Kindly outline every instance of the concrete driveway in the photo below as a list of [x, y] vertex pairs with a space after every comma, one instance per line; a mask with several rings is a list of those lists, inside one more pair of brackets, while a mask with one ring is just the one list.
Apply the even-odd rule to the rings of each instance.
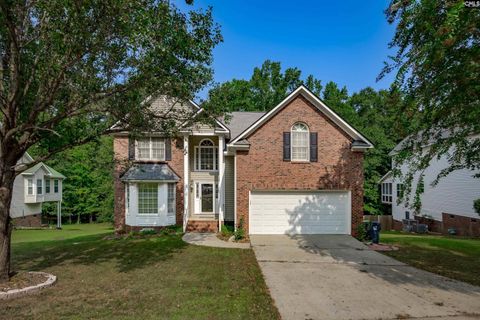
[[283, 319], [405, 319], [414, 318], [443, 319], [480, 319], [480, 288], [432, 274], [406, 265], [379, 253], [369, 250], [366, 246], [349, 236], [337, 235], [308, 235], [304, 236], [264, 235], [250, 236], [252, 246], [273, 298]]

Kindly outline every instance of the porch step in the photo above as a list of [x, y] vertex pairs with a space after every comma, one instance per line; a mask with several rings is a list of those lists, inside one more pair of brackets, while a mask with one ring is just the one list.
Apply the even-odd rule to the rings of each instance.
[[218, 221], [214, 220], [189, 220], [187, 224], [186, 231], [189, 232], [210, 233], [216, 233], [218, 230]]

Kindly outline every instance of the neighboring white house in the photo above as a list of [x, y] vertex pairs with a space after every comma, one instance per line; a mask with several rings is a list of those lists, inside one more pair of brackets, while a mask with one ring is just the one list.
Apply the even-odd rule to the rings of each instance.
[[[45, 202], [57, 202], [57, 213], [60, 213], [62, 197], [62, 187], [65, 176], [41, 162], [24, 171], [16, 177], [14, 184], [12, 199], [10, 210], [10, 215], [16, 226], [40, 226], [41, 220], [42, 204]], [[27, 152], [18, 163], [29, 163], [33, 161], [32, 157]]]
[[[465, 169], [453, 171], [447, 176], [442, 178], [436, 186], [431, 185], [440, 172], [449, 166], [446, 155], [438, 159], [433, 159], [424, 173], [424, 191], [421, 195], [421, 210], [416, 216], [413, 210], [405, 206], [405, 200], [397, 203], [403, 191], [403, 186], [399, 178], [394, 178], [391, 171], [384, 175], [379, 182], [381, 189], [381, 202], [392, 206], [392, 216], [398, 227], [403, 219], [415, 219], [425, 222], [429, 220], [430, 227], [434, 231], [447, 233], [449, 229], [455, 229], [457, 234], [474, 235], [480, 235], [480, 217], [473, 207], [473, 201], [480, 198], [480, 179], [473, 176], [479, 172]], [[390, 152], [389, 156], [394, 156], [401, 146], [402, 142]], [[403, 164], [400, 169], [402, 173], [406, 173], [408, 169], [408, 164]], [[415, 190], [419, 175], [417, 173], [411, 190]], [[396, 166], [392, 159], [392, 167]], [[413, 200], [413, 195], [409, 198]]]

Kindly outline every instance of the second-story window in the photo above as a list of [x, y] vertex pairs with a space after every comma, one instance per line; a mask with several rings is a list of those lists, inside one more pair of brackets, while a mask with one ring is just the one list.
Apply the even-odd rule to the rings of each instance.
[[41, 179], [37, 179], [37, 194], [39, 195], [43, 194], [43, 180]]
[[165, 160], [165, 141], [163, 138], [151, 137], [150, 138], [138, 139], [137, 142], [137, 160]]
[[59, 191], [59, 181], [60, 180], [56, 179], [54, 181], [54, 193], [58, 193]]
[[50, 193], [51, 184], [50, 186], [50, 184], [51, 180], [47, 178], [46, 180], [45, 178], [45, 191], [47, 194]]
[[218, 149], [211, 140], [207, 139], [203, 139], [199, 145], [195, 147], [195, 170], [200, 171], [218, 171], [218, 156], [217, 158]]
[[309, 161], [309, 130], [307, 126], [303, 123], [297, 123], [292, 126], [291, 131], [291, 155], [292, 153], [291, 160], [294, 161]]
[[27, 191], [28, 195], [33, 195], [33, 179], [29, 178], [27, 181], [28, 186], [27, 187]]

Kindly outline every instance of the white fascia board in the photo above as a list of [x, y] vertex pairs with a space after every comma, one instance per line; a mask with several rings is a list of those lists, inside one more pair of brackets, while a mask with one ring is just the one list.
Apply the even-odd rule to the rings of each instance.
[[309, 90], [305, 86], [301, 85], [274, 108], [260, 118], [230, 143], [232, 145], [248, 136], [247, 135], [256, 129], [266, 121], [276, 114], [277, 112], [297, 96], [297, 94], [301, 94], [308, 99], [323, 113], [354, 139], [363, 141], [369, 145], [364, 148], [373, 148], [373, 144], [332, 110]]

